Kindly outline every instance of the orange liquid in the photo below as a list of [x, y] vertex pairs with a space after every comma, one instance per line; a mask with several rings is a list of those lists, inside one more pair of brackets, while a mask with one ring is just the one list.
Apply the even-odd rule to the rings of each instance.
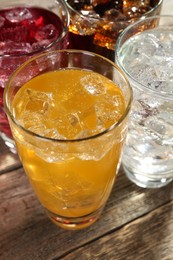
[[[102, 207], [108, 198], [116, 175], [122, 148], [124, 140], [122, 132], [126, 126], [122, 125], [117, 128], [116, 132], [113, 130], [99, 137], [81, 141], [71, 142], [56, 142], [49, 139], [43, 140], [34, 136], [30, 136], [13, 126], [13, 133], [22, 163], [34, 189], [42, 205], [51, 212], [59, 216], [70, 217], [77, 217], [84, 216], [93, 212]], [[97, 134], [117, 122], [124, 112], [125, 108], [123, 95], [121, 91], [114, 83], [103, 76], [93, 72], [78, 70], [63, 70], [43, 74], [33, 79], [27, 83], [19, 90], [14, 99], [13, 104], [13, 112], [17, 120], [26, 128], [40, 135], [50, 138], [68, 139], [72, 140], [79, 138]]]

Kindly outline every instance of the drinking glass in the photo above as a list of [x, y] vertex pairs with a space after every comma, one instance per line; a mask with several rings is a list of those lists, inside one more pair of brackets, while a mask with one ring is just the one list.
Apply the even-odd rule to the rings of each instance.
[[5, 85], [12, 72], [21, 64], [30, 58], [34, 55], [47, 51], [65, 48], [68, 44], [68, 35], [69, 15], [66, 6], [62, 0], [52, 0], [48, 1], [44, 0], [34, 0], [30, 3], [26, 0], [11, 0], [7, 1], [1, 0], [0, 13], [0, 135], [10, 149], [15, 153], [15, 147], [7, 119], [4, 111], [3, 102], [3, 94]]
[[125, 171], [129, 179], [141, 187], [152, 188], [158, 188], [166, 185], [172, 181], [173, 177], [173, 89], [172, 85], [173, 79], [173, 16], [156, 16], [142, 19], [125, 29], [118, 39], [116, 49], [116, 60], [118, 64], [126, 74], [132, 86], [134, 93], [134, 100], [131, 115], [131, 121], [123, 158], [123, 163]]
[[125, 76], [115, 64], [101, 56], [89, 52], [69, 50], [51, 52], [35, 57], [21, 66], [11, 77], [5, 90], [4, 103], [17, 149], [25, 170], [34, 189], [41, 203], [52, 221], [63, 228], [76, 229], [87, 227], [96, 221], [100, 215], [112, 189], [119, 168], [123, 145], [126, 135], [132, 96], [131, 88]]
[[151, 16], [160, 14], [162, 4], [163, 0], [136, 0], [138, 1], [130, 0], [94, 0], [92, 1], [66, 0], [67, 5], [70, 15], [70, 19], [69, 32], [71, 48], [85, 50], [94, 52], [106, 57], [113, 61], [114, 61], [115, 55], [114, 53], [116, 40], [118, 36], [125, 28], [143, 15], [147, 16]]

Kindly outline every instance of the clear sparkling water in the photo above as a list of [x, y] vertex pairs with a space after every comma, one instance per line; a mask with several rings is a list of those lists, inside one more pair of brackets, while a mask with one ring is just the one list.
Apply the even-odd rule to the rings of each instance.
[[154, 178], [165, 178], [173, 177], [173, 27], [160, 28], [146, 31], [131, 37], [130, 39], [125, 42], [120, 51], [119, 56], [120, 63], [123, 67], [127, 74], [131, 76], [130, 80], [134, 91], [134, 100], [131, 115], [131, 121], [123, 158], [123, 162], [126, 168], [134, 173], [138, 173], [144, 176], [151, 176]]

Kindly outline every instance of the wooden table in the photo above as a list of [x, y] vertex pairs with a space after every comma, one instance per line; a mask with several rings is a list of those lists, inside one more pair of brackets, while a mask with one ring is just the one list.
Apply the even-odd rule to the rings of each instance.
[[57, 227], [50, 221], [37, 200], [17, 156], [9, 152], [0, 138], [0, 260], [45, 260], [53, 259], [76, 260], [95, 259], [148, 260], [173, 260], [173, 183], [161, 189], [143, 189], [138, 187], [133, 184], [126, 178], [122, 169], [121, 169], [116, 183], [112, 191], [110, 198], [100, 219], [90, 227], [79, 231], [68, 231]]

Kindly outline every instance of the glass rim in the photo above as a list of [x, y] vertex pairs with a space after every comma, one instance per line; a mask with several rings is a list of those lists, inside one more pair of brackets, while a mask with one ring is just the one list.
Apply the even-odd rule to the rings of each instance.
[[[133, 97], [133, 93], [132, 88], [125, 74], [115, 63], [104, 57], [98, 54], [92, 52], [81, 50], [68, 49], [64, 50], [57, 50], [41, 54], [33, 57], [27, 61], [25, 62], [14, 71], [9, 78], [9, 79], [4, 90], [3, 98], [4, 102], [4, 108], [8, 117], [12, 120], [13, 123], [23, 131], [32, 136], [34, 136], [42, 140], [43, 140], [66, 143], [71, 143], [84, 141], [97, 138], [98, 137], [102, 136], [118, 127], [125, 119], [129, 113], [130, 111]], [[127, 87], [129, 90], [129, 98], [126, 106], [124, 111], [122, 115], [117, 122], [113, 124], [108, 128], [94, 135], [89, 136], [81, 138], [71, 139], [63, 139], [46, 137], [35, 133], [27, 129], [21, 125], [19, 124], [18, 120], [15, 119], [12, 113], [9, 108], [8, 101], [8, 93], [10, 88], [10, 84], [13, 79], [22, 69], [33, 61], [37, 59], [55, 54], [59, 54], [57, 53], [75, 53], [89, 55], [94, 57], [95, 56], [105, 61], [113, 66], [122, 76], [126, 83]]]
[[[67, 21], [67, 25], [64, 27], [63, 25], [63, 31], [62, 29], [61, 35], [44, 48], [39, 49], [31, 52], [26, 53], [14, 54], [0, 54], [0, 58], [3, 57], [29, 57], [36, 54], [36, 55], [40, 53], [41, 52], [47, 51], [59, 42], [66, 36], [68, 32], [68, 28], [70, 23], [70, 17], [66, 3], [62, 0], [54, 0], [55, 5], [57, 1], [58, 2], [62, 2], [61, 3], [64, 7], [66, 15]], [[22, 6], [29, 7], [36, 7], [41, 8], [46, 10], [50, 10], [40, 6], [39, 5], [35, 5], [27, 3], [23, 4], [20, 3], [13, 5], [15, 3], [9, 3], [5, 6], [4, 6], [2, 10], [7, 8], [8, 7], [18, 7]]]
[[[67, 1], [69, 0], [65, 0], [65, 2], [68, 8], [74, 12], [76, 14], [85, 19], [89, 18], [90, 19], [94, 21], [110, 21], [114, 22], [111, 20], [106, 20], [103, 18], [99, 17], [97, 18], [93, 17], [89, 17], [82, 14], [71, 6]], [[159, 0], [159, 2], [150, 10], [145, 13], [141, 16], [136, 18], [136, 19], [140, 19], [140, 17], [147, 16], [149, 15], [154, 11], [160, 6], [162, 5], [163, 1], [164, 0]], [[121, 19], [117, 21], [116, 22], [116, 23], [125, 21]], [[125, 22], [131, 21], [133, 19], [129, 19]]]
[[[135, 85], [136, 88], [141, 89], [141, 87], [160, 97], [170, 99], [168, 100], [172, 100], [173, 98], [173, 93], [162, 91], [158, 91], [157, 89], [153, 89], [140, 82], [133, 77], [120, 62], [119, 56], [120, 56], [119, 54], [121, 47], [120, 48], [124, 36], [134, 27], [139, 25], [137, 24], [141, 24], [146, 21], [156, 19], [163, 18], [167, 19], [165, 18], [173, 19], [173, 14], [172, 16], [171, 14], [166, 15], [162, 14], [164, 15], [156, 15], [148, 17], [143, 16], [138, 20], [124, 29], [120, 34], [116, 42], [115, 51], [115, 60], [120, 67], [131, 81], [133, 82], [132, 85], [136, 84]], [[143, 33], [143, 31], [139, 33], [137, 34]], [[173, 20], [172, 21], [172, 26], [173, 24]], [[152, 27], [151, 29], [148, 30], [152, 30]], [[135, 36], [136, 34], [132, 35]], [[123, 46], [124, 42], [122, 45]], [[139, 85], [136, 85], [137, 84]]]

